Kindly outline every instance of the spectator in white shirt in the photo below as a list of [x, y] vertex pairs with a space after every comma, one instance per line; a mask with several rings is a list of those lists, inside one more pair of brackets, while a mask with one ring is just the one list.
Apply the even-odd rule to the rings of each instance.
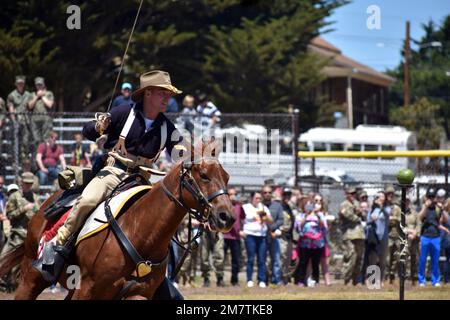
[[253, 273], [253, 269], [255, 254], [257, 257], [258, 270], [257, 279], [260, 287], [265, 288], [266, 286], [266, 268], [265, 264], [266, 260], [266, 238], [268, 227], [266, 225], [272, 223], [272, 218], [269, 209], [262, 204], [262, 195], [258, 192], [251, 193], [251, 203], [247, 203], [243, 207], [245, 214], [245, 218], [243, 228], [243, 232], [245, 236], [245, 242], [247, 254], [247, 286], [252, 288], [254, 284], [252, 280]]

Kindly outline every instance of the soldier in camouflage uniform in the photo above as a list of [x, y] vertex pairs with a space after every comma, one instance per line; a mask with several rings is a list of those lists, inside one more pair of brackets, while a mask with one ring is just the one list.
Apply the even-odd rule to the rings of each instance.
[[395, 190], [393, 186], [388, 186], [385, 191], [386, 195], [386, 205], [391, 208], [391, 213], [389, 219], [389, 233], [387, 265], [388, 265], [388, 269], [387, 276], [388, 274], [390, 285], [394, 282], [396, 275], [398, 272], [401, 245], [400, 236], [399, 229], [400, 231], [401, 211], [400, 204], [396, 199]]
[[[29, 221], [35, 213], [40, 205], [38, 196], [32, 192], [31, 188], [34, 181], [33, 177], [34, 175], [30, 172], [26, 172], [21, 175], [22, 183], [22, 191], [20, 191], [18, 186], [14, 184], [8, 186], [8, 200], [6, 206], [6, 215], [10, 222], [11, 228], [9, 237], [4, 247], [3, 248], [0, 256], [2, 256], [11, 250], [22, 245], [26, 239], [27, 227]], [[2, 287], [7, 290], [13, 290], [17, 287], [17, 283], [19, 271], [19, 266], [15, 266], [9, 275], [7, 275], [2, 284]]]
[[283, 188], [282, 195], [283, 219], [283, 223], [279, 229], [282, 233], [280, 239], [279, 237], [281, 256], [281, 266], [282, 280], [284, 284], [287, 284], [293, 272], [291, 266], [291, 260], [293, 244], [293, 232], [295, 220], [295, 217], [292, 209], [293, 203], [289, 202], [292, 195], [292, 192], [290, 188]]
[[19, 138], [20, 157], [21, 161], [24, 159], [29, 158], [29, 151], [30, 143], [31, 141], [31, 145], [37, 145], [38, 141], [34, 140], [30, 141], [30, 135], [30, 131], [31, 125], [29, 116], [25, 114], [27, 111], [27, 104], [31, 96], [29, 92], [25, 88], [25, 76], [19, 75], [15, 77], [15, 84], [16, 88], [8, 95], [7, 99], [8, 111], [12, 114], [11, 118], [17, 127], [18, 131], [17, 135]]
[[343, 236], [344, 258], [343, 264], [344, 282], [347, 285], [351, 280], [353, 285], [357, 285], [361, 273], [362, 263], [364, 252], [364, 244], [365, 236], [362, 221], [362, 214], [358, 203], [355, 199], [356, 189], [352, 187], [348, 187], [346, 190], [346, 200], [340, 204], [339, 219]]
[[417, 282], [418, 260], [419, 254], [420, 236], [421, 222], [417, 212], [413, 206], [411, 206], [411, 202], [409, 197], [407, 197], [406, 202], [406, 210], [405, 215], [406, 229], [408, 244], [408, 254], [406, 264], [406, 277], [411, 279], [413, 285]]
[[54, 105], [54, 96], [52, 92], [46, 89], [44, 78], [40, 77], [36, 77], [35, 80], [36, 92], [33, 92], [28, 102], [28, 109], [33, 112], [32, 119], [31, 128], [32, 134], [38, 141], [40, 143], [45, 141], [53, 127], [52, 118], [49, 113], [52, 109]]

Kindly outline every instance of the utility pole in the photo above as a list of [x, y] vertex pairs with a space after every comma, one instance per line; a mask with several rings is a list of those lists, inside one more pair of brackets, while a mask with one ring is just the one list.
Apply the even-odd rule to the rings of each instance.
[[347, 106], [348, 126], [349, 129], [353, 129], [353, 108], [352, 89], [352, 78], [351, 74], [347, 76], [347, 87], [346, 92]]
[[406, 36], [405, 40], [404, 57], [404, 105], [405, 107], [409, 106], [410, 102], [410, 75], [409, 71], [410, 55], [410, 23], [408, 20], [406, 23]]

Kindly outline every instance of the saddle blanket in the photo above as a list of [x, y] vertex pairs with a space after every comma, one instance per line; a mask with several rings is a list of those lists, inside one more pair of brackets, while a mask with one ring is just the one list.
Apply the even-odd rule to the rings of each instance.
[[[104, 212], [105, 202], [102, 202], [90, 215], [79, 234], [76, 242], [76, 246], [83, 240], [103, 230], [108, 227], [107, 219]], [[114, 217], [117, 217], [118, 215], [129, 200], [136, 196], [141, 196], [153, 187], [146, 185], [144, 186], [139, 186], [131, 188], [120, 193], [110, 200], [109, 204], [111, 211]], [[40, 256], [45, 242], [49, 241], [56, 236], [59, 227], [63, 225], [71, 209], [69, 209], [60, 219], [54, 222], [49, 222], [46, 226], [40, 241], [40, 244], [38, 250], [38, 256]]]
[[[102, 202], [89, 217], [86, 221], [82, 229], [79, 234], [77, 239], [76, 244], [77, 245], [83, 240], [99, 232], [108, 227], [107, 219], [105, 213], [105, 202]], [[118, 216], [122, 209], [129, 200], [140, 193], [144, 193], [152, 188], [148, 185], [146, 186], [139, 186], [131, 188], [125, 191], [120, 193], [110, 200], [109, 204], [111, 211], [114, 217]]]

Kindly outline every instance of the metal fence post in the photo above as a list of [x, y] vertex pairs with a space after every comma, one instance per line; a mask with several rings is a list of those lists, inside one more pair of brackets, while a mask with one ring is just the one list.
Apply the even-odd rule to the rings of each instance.
[[300, 160], [298, 156], [298, 147], [299, 125], [299, 109], [295, 108], [292, 114], [292, 122], [293, 140], [292, 138], [293, 143], [294, 163], [294, 186], [298, 187], [298, 182], [299, 176], [298, 178], [299, 168], [299, 162]]
[[449, 163], [448, 159], [449, 159], [448, 157], [444, 157], [445, 169], [444, 168], [445, 180], [445, 186], [447, 193], [450, 191], [448, 184], [449, 168]]
[[14, 156], [13, 154], [14, 160], [14, 169], [15, 181], [18, 182], [19, 174], [19, 157], [20, 159], [19, 152], [19, 124], [17, 120], [13, 122], [13, 133], [14, 137], [13, 141], [14, 145]]

